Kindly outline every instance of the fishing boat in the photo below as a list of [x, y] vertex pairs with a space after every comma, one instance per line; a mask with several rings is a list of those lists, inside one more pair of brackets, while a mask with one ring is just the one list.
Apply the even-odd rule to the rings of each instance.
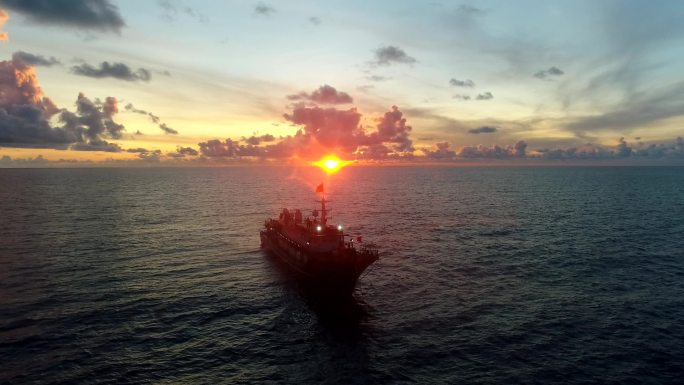
[[304, 217], [300, 209], [292, 210], [284, 208], [277, 219], [271, 218], [266, 220], [260, 234], [262, 249], [283, 261], [288, 268], [294, 272], [307, 283], [314, 285], [316, 289], [323, 293], [332, 293], [346, 295], [351, 295], [359, 278], [364, 271], [380, 257], [376, 245], [364, 242], [360, 235], [347, 235], [342, 225], [332, 225], [328, 223], [330, 209], [325, 205], [331, 202], [325, 199], [323, 183], [317, 187], [316, 192], [322, 194], [319, 201], [321, 209], [313, 210], [310, 216]]

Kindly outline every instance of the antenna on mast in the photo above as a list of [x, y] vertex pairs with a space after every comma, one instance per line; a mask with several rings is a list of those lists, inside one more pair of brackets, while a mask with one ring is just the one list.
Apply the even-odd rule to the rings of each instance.
[[321, 193], [321, 199], [322, 200], [316, 201], [321, 203], [321, 224], [324, 226], [328, 225], [327, 224], [327, 214], [330, 210], [326, 208], [325, 204], [330, 201], [325, 199], [324, 190], [324, 186], [322, 182], [321, 184], [317, 186], [316, 191], [316, 193]]

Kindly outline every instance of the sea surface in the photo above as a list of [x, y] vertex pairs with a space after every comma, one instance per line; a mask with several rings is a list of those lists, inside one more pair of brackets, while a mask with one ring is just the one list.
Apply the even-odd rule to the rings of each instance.
[[[327, 179], [311, 170], [280, 167], [237, 167], [233, 168], [61, 169], [0, 169], [0, 384], [110, 384], [129, 383], [180, 384], [405, 384], [550, 384], [651, 384], [680, 383], [684, 377], [684, 168], [652, 167], [479, 168], [475, 167], [348, 167]], [[259, 249], [259, 230], [267, 216], [276, 216], [281, 207], [314, 209], [314, 187], [324, 180], [335, 222], [381, 247], [381, 259], [362, 277], [351, 301], [335, 302], [312, 298], [289, 272]]]

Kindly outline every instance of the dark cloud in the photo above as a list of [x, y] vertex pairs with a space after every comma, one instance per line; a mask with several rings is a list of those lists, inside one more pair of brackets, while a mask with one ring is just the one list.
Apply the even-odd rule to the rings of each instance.
[[406, 124], [406, 120], [397, 106], [392, 106], [392, 110], [385, 113], [383, 117], [378, 119], [377, 132], [370, 133], [368, 136], [370, 144], [390, 142], [394, 144], [394, 150], [397, 152], [410, 152], [414, 151], [410, 137], [410, 132], [412, 131], [412, 127]]
[[[151, 112], [144, 110], [135, 108], [135, 106], [131, 103], [129, 103], [124, 107], [126, 111], [139, 114], [146, 115], [150, 118], [151, 121], [157, 125], [163, 131], [167, 134], [174, 135], [178, 134], [178, 131], [170, 127], [166, 124], [161, 121], [160, 117], [156, 115]], [[135, 134], [143, 134], [139, 132]]]
[[479, 127], [468, 130], [469, 133], [474, 134], [493, 133], [497, 131], [497, 127], [486, 126], [482, 126], [480, 127]]
[[475, 85], [473, 81], [469, 79], [464, 80], [460, 80], [454, 78], [450, 79], [449, 84], [456, 87], [462, 87], [473, 88]]
[[125, 150], [127, 151], [125, 152], [132, 153], [144, 153], [150, 151], [144, 148], [130, 148]]
[[478, 94], [475, 99], [478, 100], [489, 100], [493, 99], [493, 94], [490, 92], [486, 92], [482, 94]]
[[297, 94], [287, 96], [288, 99], [294, 101], [309, 101], [321, 104], [348, 104], [353, 102], [352, 96], [344, 92], [338, 91], [333, 87], [328, 85], [323, 85], [311, 93], [301, 92]]
[[108, 142], [104, 140], [92, 140], [88, 142], [80, 142], [72, 144], [69, 148], [70, 150], [81, 151], [90, 151], [113, 152], [121, 152], [122, 148], [117, 144]]
[[449, 149], [450, 145], [448, 142], [439, 142], [435, 144], [436, 149], [434, 150], [427, 148], [420, 149], [428, 159], [437, 159], [441, 160], [448, 159], [452, 159], [456, 157], [456, 152]]
[[457, 94], [458, 95], [454, 95], [453, 98], [468, 101], [466, 100], [471, 100], [471, 96], [467, 95]]
[[560, 76], [564, 74], [564, 71], [554, 66], [551, 67], [545, 70], [541, 70], [535, 73], [533, 76], [540, 79], [545, 79], [549, 77], [555, 77]]
[[127, 65], [123, 63], [110, 63], [106, 61], [100, 64], [99, 69], [87, 63], [83, 63], [72, 67], [71, 72], [78, 75], [95, 78], [113, 78], [126, 81], [142, 81], [146, 82], [150, 81], [151, 77], [150, 71], [144, 68], [140, 68], [134, 71]]
[[256, 14], [261, 15], [269, 15], [275, 12], [275, 8], [271, 6], [264, 3], [259, 3], [255, 6], [254, 10]]
[[474, 146], [465, 146], [460, 148], [457, 153], [457, 156], [461, 158], [491, 158], [495, 159], [512, 158], [524, 158], [526, 155], [527, 142], [523, 141], [519, 141], [514, 144], [506, 147], [500, 147], [499, 145], [487, 146], [482, 145]]
[[89, 30], [109, 31], [118, 33], [125, 24], [117, 6], [108, 0], [82, 0], [78, 1], [66, 0], [0, 0], [0, 5], [24, 15], [30, 20], [40, 23], [58, 25]]
[[184, 147], [181, 146], [177, 147], [177, 153], [182, 155], [185, 156], [195, 156], [200, 155], [198, 151], [191, 147]]
[[285, 119], [300, 127], [294, 135], [276, 138], [269, 134], [236, 140], [231, 139], [221, 140], [216, 139], [199, 143], [201, 156], [213, 158], [229, 158], [252, 157], [278, 159], [296, 156], [303, 159], [317, 159], [326, 154], [333, 152], [344, 158], [359, 158], [368, 159], [401, 158], [410, 157], [414, 150], [410, 136], [411, 128], [398, 107], [394, 106], [382, 116], [375, 119], [375, 126], [370, 129], [366, 129], [360, 125], [361, 115], [355, 108], [344, 110], [316, 107], [296, 106], [290, 114], [284, 114]]
[[137, 157], [141, 160], [148, 162], [152, 162], [155, 163], [162, 161], [161, 160], [162, 155], [161, 150], [154, 150], [150, 151], [138, 153]]
[[320, 18], [316, 17], [309, 17], [308, 20], [311, 24], [316, 25], [320, 25], [322, 22]]
[[253, 135], [253, 136], [246, 138], [248, 137], [243, 137], [242, 140], [248, 144], [253, 145], [258, 145], [262, 143], [263, 142], [271, 142], [275, 141], [275, 137], [273, 135], [269, 134], [263, 134], [265, 135], [257, 136]]
[[623, 138], [619, 138], [617, 146], [613, 147], [607, 147], [590, 143], [579, 146], [562, 149], [542, 149], [536, 150], [540, 157], [544, 159], [554, 159], [558, 160], [567, 159], [684, 159], [684, 139], [678, 137], [671, 141], [663, 143], [654, 143], [648, 144], [638, 143], [636, 147], [631, 145]]
[[173, 135], [177, 135], [178, 133], [178, 131], [168, 126], [164, 123], [160, 123], [159, 125], [160, 129], [166, 133], [164, 134]]
[[17, 158], [13, 159], [12, 157], [5, 155], [0, 158], [0, 166], [27, 166], [44, 165], [50, 162], [44, 158], [42, 154], [38, 154], [35, 158], [27, 157], [29, 158]]
[[[96, 98], [93, 102], [83, 94], [79, 94], [76, 103], [76, 112], [60, 109], [47, 97], [43, 93], [40, 87], [33, 67], [19, 60], [9, 61], [0, 61], [0, 145], [8, 147], [24, 147], [65, 149], [71, 147], [77, 150], [120, 151], [118, 145], [106, 142], [108, 138], [116, 139], [121, 137], [124, 126], [112, 120], [118, 111], [117, 98], [107, 97], [103, 102]], [[53, 126], [51, 120], [54, 116], [62, 126]]]
[[92, 101], [80, 92], [76, 102], [77, 112], [73, 113], [65, 110], [60, 114], [59, 120], [64, 124], [64, 128], [69, 131], [81, 133], [79, 142], [85, 142], [99, 146], [108, 145], [102, 138], [107, 137], [115, 139], [121, 138], [124, 126], [113, 121], [113, 117], [118, 111], [117, 99], [113, 97], [107, 97], [104, 103], [98, 100]]
[[332, 108], [325, 109], [317, 107], [298, 107], [293, 110], [291, 114], [284, 114], [285, 119], [295, 124], [303, 127], [303, 133], [308, 138], [315, 138], [322, 146], [333, 149], [336, 148], [340, 151], [347, 153], [353, 152], [358, 147], [360, 139], [364, 137], [363, 129], [359, 126], [361, 115], [355, 108], [344, 110], [339, 110]]
[[375, 59], [372, 63], [376, 65], [388, 66], [394, 63], [405, 64], [412, 64], [416, 62], [416, 59], [406, 54], [405, 51], [398, 47], [394, 46], [387, 46], [379, 48], [375, 51]]
[[59, 60], [54, 57], [50, 57], [48, 58], [40, 55], [36, 55], [26, 52], [22, 51], [18, 51], [13, 53], [12, 58], [13, 61], [20, 61], [28, 65], [35, 66], [52, 66], [57, 64], [61, 64]]

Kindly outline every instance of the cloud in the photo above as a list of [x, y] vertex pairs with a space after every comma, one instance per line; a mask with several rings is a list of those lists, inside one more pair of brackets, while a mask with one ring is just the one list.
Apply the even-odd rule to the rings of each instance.
[[69, 147], [70, 150], [81, 151], [89, 151], [112, 152], [121, 152], [122, 148], [118, 144], [114, 143], [107, 142], [106, 140], [92, 140], [88, 142], [79, 142], [75, 143]]
[[614, 147], [607, 147], [590, 143], [575, 147], [550, 149], [547, 148], [535, 150], [538, 155], [534, 155], [543, 159], [563, 160], [574, 159], [594, 160], [617, 159], [684, 159], [684, 138], [678, 137], [673, 140], [667, 141], [663, 143], [658, 143], [644, 144], [639, 142], [636, 147], [631, 145], [623, 138], [618, 138], [618, 144]]
[[383, 66], [388, 66], [394, 63], [405, 64], [412, 64], [417, 62], [416, 59], [406, 54], [405, 51], [398, 47], [394, 46], [385, 46], [375, 50], [375, 61], [372, 62], [372, 64]]
[[173, 21], [178, 14], [181, 13], [193, 18], [202, 23], [207, 23], [209, 20], [208, 16], [205, 15], [192, 8], [171, 0], [158, 0], [158, 4], [163, 12], [163, 18], [169, 21]]
[[88, 30], [95, 30], [119, 33], [125, 23], [119, 12], [118, 7], [107, 0], [56, 1], [36, 0], [1, 0], [0, 4], [6, 8], [25, 15], [29, 20], [40, 23], [57, 25]]
[[368, 135], [371, 144], [377, 144], [389, 142], [395, 145], [394, 150], [397, 152], [412, 152], [414, 149], [410, 138], [410, 134], [412, 127], [406, 124], [406, 120], [397, 106], [392, 106], [391, 111], [386, 112], [382, 118], [377, 119], [377, 131]]
[[273, 135], [269, 134], [263, 134], [265, 135], [258, 136], [244, 137], [242, 137], [242, 141], [243, 141], [251, 145], [258, 145], [262, 143], [263, 142], [271, 142], [275, 141], [275, 137]]
[[581, 135], [588, 131], [605, 130], [611, 130], [619, 132], [645, 126], [661, 120], [684, 115], [684, 80], [680, 82], [648, 92], [633, 93], [616, 105], [606, 109], [600, 114], [575, 118], [566, 125], [567, 129]]
[[468, 101], [466, 100], [471, 100], [471, 96], [467, 95], [457, 94], [458, 95], [454, 95], [453, 98]]
[[144, 148], [130, 148], [125, 150], [127, 151], [125, 152], [132, 153], [142, 153], [150, 151]]
[[478, 94], [475, 99], [478, 100], [489, 100], [493, 99], [493, 94], [490, 92], [486, 92], [482, 94]]
[[150, 71], [144, 68], [139, 68], [138, 70], [134, 71], [127, 65], [123, 63], [110, 63], [106, 61], [100, 64], [99, 69], [87, 63], [83, 63], [72, 67], [71, 72], [78, 75], [95, 78], [105, 78], [109, 77], [126, 81], [142, 81], [147, 82], [151, 79], [151, 75]]
[[[65, 149], [71, 147], [78, 150], [120, 151], [117, 145], [108, 143], [105, 139], [109, 138], [116, 139], [121, 137], [124, 126], [115, 122], [113, 118], [118, 112], [117, 98], [107, 97], [103, 102], [96, 98], [93, 102], [80, 92], [76, 102], [76, 112], [58, 108], [51, 99], [45, 96], [39, 84], [33, 67], [15, 59], [7, 61], [0, 61], [0, 145], [7, 147], [24, 147]], [[62, 126], [54, 126], [50, 123], [53, 116]]]
[[317, 26], [321, 24], [322, 22], [320, 18], [316, 17], [309, 17], [308, 20], [310, 23]]
[[271, 6], [264, 3], [259, 3], [255, 6], [254, 10], [256, 14], [261, 15], [269, 15], [275, 12], [277, 10]]
[[12, 60], [16, 61], [20, 61], [28, 65], [35, 66], [51, 66], [61, 64], [59, 60], [54, 57], [47, 58], [41, 55], [36, 55], [23, 51], [18, 51], [13, 53]]
[[311, 93], [301, 92], [299, 94], [289, 95], [286, 97], [290, 100], [297, 101], [309, 101], [321, 104], [348, 104], [353, 102], [352, 96], [344, 92], [338, 91], [333, 87], [326, 84], [326, 85], [321, 86], [316, 90]]
[[461, 158], [491, 158], [495, 159], [512, 158], [524, 158], [526, 155], [527, 142], [523, 141], [519, 141], [514, 144], [506, 147], [500, 147], [499, 145], [487, 146], [482, 145], [474, 146], [465, 146], [460, 148], [457, 153], [457, 156]]
[[486, 126], [482, 126], [480, 127], [479, 127], [468, 130], [469, 133], [474, 134], [493, 133], [497, 131], [497, 127]]
[[[5, 10], [1, 9], [0, 10], [0, 29], [2, 29], [7, 21], [9, 20], [9, 16], [7, 12]], [[5, 32], [0, 30], [0, 42], [5, 42], [9, 40], [9, 35]]]
[[535, 73], [533, 76], [540, 79], [545, 79], [549, 77], [555, 77], [560, 76], [564, 74], [564, 71], [554, 66], [551, 67], [545, 70], [541, 70]]
[[162, 155], [161, 150], [156, 149], [158, 150], [154, 150], [145, 152], [138, 153], [138, 158], [143, 161], [156, 163], [161, 161], [161, 159]]
[[178, 133], [178, 131], [170, 127], [164, 123], [162, 123], [158, 126], [166, 133], [164, 134], [173, 135], [177, 135]]
[[0, 166], [20, 166], [25, 165], [29, 166], [36, 165], [44, 165], [48, 163], [48, 160], [45, 159], [41, 153], [34, 158], [29, 157], [27, 158], [17, 158], [13, 159], [11, 156], [5, 155], [0, 158]]
[[354, 108], [347, 109], [323, 108], [316, 106], [295, 106], [291, 113], [284, 114], [285, 119], [300, 127], [295, 134], [276, 139], [273, 135], [266, 134], [258, 137], [254, 136], [237, 140], [229, 138], [224, 140], [215, 139], [199, 143], [200, 155], [210, 158], [229, 158], [256, 157], [264, 159], [280, 159], [294, 157], [305, 159], [317, 159], [324, 155], [332, 152], [347, 159], [353, 158], [374, 159], [411, 157], [414, 150], [410, 136], [412, 130], [399, 108], [395, 106], [383, 115], [374, 119], [374, 126], [366, 129], [360, 125], [362, 115]]
[[199, 152], [193, 148], [189, 147], [184, 147], [180, 146], [178, 147], [177, 148], [177, 154], [179, 154], [185, 156], [195, 156], [199, 155]]
[[435, 144], [436, 150], [428, 149], [430, 148], [425, 148], [421, 149], [425, 156], [430, 159], [452, 159], [456, 157], [455, 151], [449, 149], [450, 145], [448, 142], [439, 142]]
[[473, 88], [475, 85], [473, 81], [469, 79], [464, 80], [460, 80], [454, 78], [450, 79], [449, 84], [455, 87], [462, 87]]
[[166, 123], [161, 122], [160, 117], [156, 115], [151, 112], [144, 110], [135, 108], [135, 106], [131, 103], [129, 103], [123, 108], [127, 111], [148, 116], [152, 122], [156, 124], [163, 131], [167, 134], [174, 135], [178, 134], [178, 131], [170, 127]]
[[675, 46], [680, 46], [684, 33], [684, 23], [681, 23], [683, 7], [681, 2], [668, 3], [668, 6], [655, 6], [643, 1], [626, 1], [622, 2], [600, 2], [596, 16], [602, 32], [602, 46], [599, 55], [587, 63], [581, 70], [583, 74], [580, 85], [574, 82], [558, 91], [567, 109], [576, 103], [589, 103], [594, 107], [602, 104], [616, 93], [626, 100], [637, 98], [642, 91], [667, 87], [671, 81], [670, 72], [675, 73], [681, 66], [680, 61], [663, 59], [660, 53], [668, 52]]

